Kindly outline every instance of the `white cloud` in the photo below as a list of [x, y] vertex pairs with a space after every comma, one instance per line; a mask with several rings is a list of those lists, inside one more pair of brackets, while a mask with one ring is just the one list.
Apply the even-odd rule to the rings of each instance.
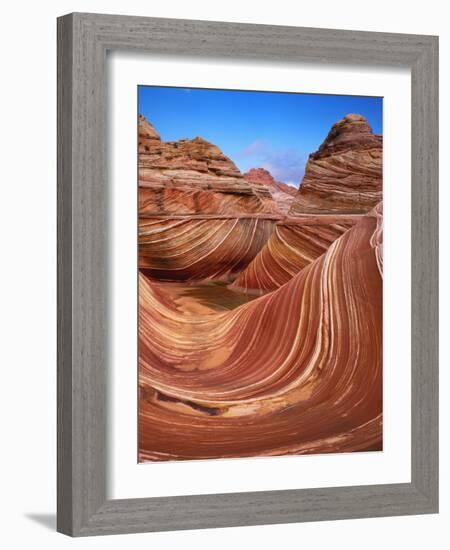
[[242, 153], [245, 156], [250, 156], [260, 154], [266, 150], [267, 148], [267, 143], [263, 140], [255, 140], [246, 147]]
[[251, 143], [242, 151], [241, 155], [252, 161], [253, 167], [262, 167], [269, 171], [275, 179], [292, 185], [297, 188], [303, 177], [307, 157], [303, 153], [293, 148], [279, 149], [274, 148], [266, 140], [256, 140]]

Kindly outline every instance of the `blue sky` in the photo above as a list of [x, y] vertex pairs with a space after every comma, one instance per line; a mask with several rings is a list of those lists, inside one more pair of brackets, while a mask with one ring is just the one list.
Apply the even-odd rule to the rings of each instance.
[[138, 109], [153, 125], [165, 141], [169, 141], [200, 136], [218, 146], [244, 172], [254, 167], [265, 167], [278, 180], [298, 186], [303, 176], [308, 155], [319, 147], [333, 124], [347, 114], [356, 113], [366, 117], [375, 133], [382, 133], [382, 98], [372, 97], [220, 90], [144, 86], [138, 86]]

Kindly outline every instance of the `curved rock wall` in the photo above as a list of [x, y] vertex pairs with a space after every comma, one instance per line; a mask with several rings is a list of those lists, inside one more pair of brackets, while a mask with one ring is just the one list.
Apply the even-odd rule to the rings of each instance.
[[294, 215], [306, 213], [325, 213], [352, 214], [365, 213], [382, 200], [382, 137], [373, 133], [365, 118], [359, 115], [349, 114], [334, 125], [318, 151], [310, 155], [299, 191], [292, 204], [289, 214]]
[[244, 217], [210, 217], [206, 216], [186, 217], [181, 216], [168, 218], [141, 218], [139, 222], [139, 268], [149, 276], [158, 280], [175, 281], [203, 280], [208, 279], [231, 281], [251, 262], [267, 241], [272, 233], [277, 218], [252, 216]]
[[287, 218], [275, 225], [274, 230], [266, 244], [247, 267], [240, 274], [231, 287], [248, 293], [263, 294], [276, 289], [288, 282], [292, 277], [327, 250], [332, 243], [359, 220], [361, 216], [305, 215]]
[[156, 460], [336, 452], [382, 449], [382, 278], [379, 257], [382, 233], [380, 211], [374, 211], [332, 243], [327, 252], [308, 265], [278, 290], [227, 312], [197, 315], [180, 312], [172, 300], [152, 284], [144, 275], [140, 275], [140, 377], [140, 407], [139, 422], [140, 460]]

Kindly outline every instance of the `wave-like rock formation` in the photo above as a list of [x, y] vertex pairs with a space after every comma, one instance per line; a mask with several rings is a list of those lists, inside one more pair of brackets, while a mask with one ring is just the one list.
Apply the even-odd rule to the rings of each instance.
[[219, 148], [199, 137], [164, 143], [153, 126], [141, 115], [139, 119], [139, 266], [147, 275], [157, 279], [173, 281], [216, 279], [230, 282], [248, 265], [270, 237], [275, 223], [281, 218], [280, 210], [267, 187], [255, 189], [242, 175], [232, 161], [221, 152]]
[[258, 294], [262, 294], [275, 289], [282, 285], [328, 248], [330, 244], [382, 199], [382, 141], [381, 136], [374, 135], [365, 118], [359, 115], [349, 114], [334, 125], [317, 152], [310, 155], [302, 183], [291, 205], [287, 217], [278, 222], [272, 235], [266, 244], [248, 267], [242, 272], [231, 287]]
[[139, 345], [139, 383], [140, 387], [139, 416], [139, 457], [140, 461], [157, 460], [273, 455], [378, 450], [382, 449], [382, 340], [381, 207], [378, 207], [333, 242], [325, 253], [310, 263], [276, 291], [222, 313], [211, 311], [201, 314], [182, 312], [173, 299], [144, 275], [140, 274]]
[[373, 133], [366, 119], [362, 115], [349, 114], [333, 126], [319, 150], [310, 155], [299, 191], [292, 204], [289, 215], [309, 213], [366, 213], [382, 200], [382, 137]]
[[244, 177], [251, 185], [257, 194], [269, 192], [276, 203], [278, 210], [283, 214], [287, 214], [294, 199], [297, 193], [297, 189], [285, 183], [281, 182], [275, 180], [268, 170], [261, 168], [253, 168], [245, 173]]
[[279, 213], [276, 204], [269, 193], [257, 194], [250, 184], [246, 181], [236, 166], [219, 148], [200, 137], [170, 142], [161, 141], [158, 131], [140, 114], [139, 122], [139, 216], [183, 214], [191, 215], [200, 214], [238, 215], [247, 214]]
[[253, 216], [249, 215], [240, 217], [200, 216], [191, 217], [175, 216], [168, 218], [139, 218], [139, 266], [149, 276], [157, 280], [176, 281], [203, 280], [208, 279], [221, 280], [230, 282], [249, 264], [271, 236], [277, 218]]
[[304, 216], [289, 217], [278, 223], [266, 244], [247, 267], [240, 274], [230, 287], [247, 293], [262, 294], [275, 290], [286, 283], [295, 275], [310, 263], [324, 253], [334, 241], [357, 222], [361, 216], [357, 215], [302, 215]]

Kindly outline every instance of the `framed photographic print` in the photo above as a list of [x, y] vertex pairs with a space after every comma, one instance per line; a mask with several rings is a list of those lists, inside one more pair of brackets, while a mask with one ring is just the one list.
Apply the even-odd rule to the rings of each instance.
[[87, 14], [71, 14], [58, 21], [58, 530], [72, 536], [294, 522], [438, 512], [437, 304], [437, 37]]
[[[139, 131], [139, 462], [382, 450], [382, 135], [373, 132], [364, 113], [382, 130], [382, 98], [141, 86], [138, 91]], [[326, 135], [321, 146], [302, 142], [316, 135]], [[156, 119], [163, 134], [181, 139], [164, 142], [153, 125]], [[303, 151], [316, 149], [308, 158], [304, 175]], [[240, 164], [239, 168], [222, 152], [225, 147]], [[199, 133], [203, 135], [186, 140], [182, 136]], [[221, 148], [203, 138], [210, 135]]]

